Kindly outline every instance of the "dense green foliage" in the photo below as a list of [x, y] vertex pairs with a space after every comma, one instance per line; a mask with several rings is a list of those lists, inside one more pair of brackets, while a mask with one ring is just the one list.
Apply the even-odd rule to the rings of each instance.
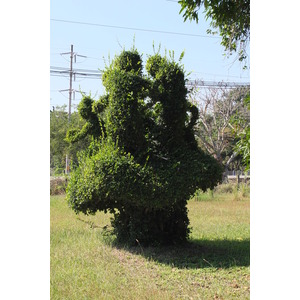
[[88, 97], [84, 97], [79, 107], [79, 114], [88, 122], [80, 131], [69, 131], [68, 136], [70, 141], [76, 141], [88, 134], [95, 138], [88, 148], [79, 157], [79, 166], [71, 175], [67, 193], [68, 204], [78, 213], [93, 214], [97, 211], [109, 211], [114, 217], [112, 223], [119, 242], [152, 244], [184, 242], [187, 238], [189, 233], [186, 204], [191, 195], [199, 188], [203, 190], [214, 187], [222, 179], [222, 168], [215, 159], [198, 149], [193, 130], [198, 114], [197, 108], [187, 101], [187, 92], [183, 67], [171, 59], [156, 54], [148, 58], [145, 68], [148, 74], [143, 76], [143, 67], [141, 57], [134, 48], [130, 51], [124, 51], [112, 61], [105, 71], [102, 78], [107, 94], [96, 101]]
[[[250, 39], [250, 0], [179, 0], [181, 7], [180, 13], [183, 13], [184, 20], [194, 20], [198, 23], [198, 13], [200, 8], [204, 5], [204, 11], [206, 18], [211, 20], [210, 24], [212, 28], [218, 29], [219, 33], [222, 38], [221, 44], [224, 46], [226, 51], [230, 54], [238, 50], [239, 61], [243, 61], [247, 56], [245, 49], [247, 43]], [[211, 30], [208, 30], [208, 33], [215, 33]]]

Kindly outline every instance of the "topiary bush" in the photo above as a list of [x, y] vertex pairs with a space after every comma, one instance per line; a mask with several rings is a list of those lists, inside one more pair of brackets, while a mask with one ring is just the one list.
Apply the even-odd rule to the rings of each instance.
[[186, 241], [190, 232], [186, 205], [189, 198], [198, 189], [212, 189], [222, 180], [222, 168], [216, 160], [198, 148], [194, 136], [193, 128], [198, 117], [198, 109], [187, 101], [187, 94], [185, 74], [182, 66], [173, 59], [156, 54], [148, 58], [146, 65], [147, 74], [143, 74], [142, 59], [136, 49], [124, 51], [105, 69], [102, 79], [107, 93], [97, 101], [84, 96], [79, 112], [87, 123], [81, 131], [70, 131], [67, 136], [71, 142], [76, 142], [88, 134], [93, 135], [93, 141], [87, 149], [78, 156], [79, 166], [71, 174], [67, 190], [67, 200], [72, 209], [77, 213], [93, 214], [100, 211], [113, 213], [112, 225], [118, 241], [129, 244], [139, 243], [145, 245], [180, 243]]

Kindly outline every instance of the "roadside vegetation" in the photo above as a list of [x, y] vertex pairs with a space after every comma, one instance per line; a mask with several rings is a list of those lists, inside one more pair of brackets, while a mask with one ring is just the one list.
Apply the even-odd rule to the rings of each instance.
[[68, 208], [65, 195], [51, 196], [51, 299], [229, 299], [250, 299], [250, 225], [249, 194], [246, 192], [237, 199], [235, 194], [233, 185], [232, 189], [228, 186], [219, 186], [213, 193], [209, 192], [201, 194], [188, 201], [188, 216], [190, 220], [191, 232], [188, 243], [180, 246], [150, 247], [143, 247], [139, 245], [134, 247], [124, 246], [120, 247], [115, 242], [115, 236], [111, 234], [110, 219], [111, 215], [98, 212], [94, 215], [87, 216], [82, 213], [75, 215], [73, 211]]

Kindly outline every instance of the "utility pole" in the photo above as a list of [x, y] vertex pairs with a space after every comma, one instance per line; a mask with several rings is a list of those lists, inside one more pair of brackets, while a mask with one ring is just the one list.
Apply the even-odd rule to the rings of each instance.
[[69, 107], [68, 120], [70, 123], [71, 111], [71, 106], [72, 90], [72, 84], [73, 68], [73, 45], [71, 45], [70, 60], [70, 79], [69, 96]]
[[[70, 75], [69, 92], [69, 102], [68, 119], [68, 125], [70, 122], [71, 112], [71, 108], [72, 90], [72, 85], [73, 67], [73, 60], [74, 54], [73, 49], [73, 45], [71, 45], [71, 52], [65, 53], [61, 53], [61, 55], [71, 54], [70, 55], [70, 72], [69, 70]], [[69, 174], [70, 170], [70, 161], [67, 153], [66, 155], [66, 165], [65, 174]]]
[[[70, 78], [69, 95], [69, 103], [68, 120], [68, 124], [70, 124], [71, 112], [71, 108], [72, 90], [72, 85], [73, 67], [73, 45], [71, 45], [70, 60]], [[67, 152], [66, 157], [66, 169], [65, 174], [69, 174], [70, 170], [70, 161]]]
[[[70, 78], [69, 95], [69, 103], [68, 120], [68, 124], [70, 124], [71, 111], [71, 107], [72, 91], [72, 85], [73, 67], [73, 45], [71, 45], [70, 60]], [[67, 152], [66, 157], [66, 167], [65, 174], [69, 174], [70, 170], [70, 161]]]
[[[69, 72], [70, 78], [69, 87], [68, 92], [69, 90], [69, 100], [68, 119], [68, 124], [70, 124], [71, 112], [71, 106], [72, 96], [72, 92], [75, 92], [72, 88], [73, 74], [74, 76], [74, 81], [75, 79], [75, 73], [77, 73], [73, 71], [73, 57], [75, 60], [75, 64], [76, 62], [76, 58], [77, 56], [86, 58], [86, 56], [79, 55], [73, 51], [73, 45], [71, 45], [71, 51], [66, 53], [61, 53], [61, 55], [69, 55], [70, 53], [70, 68]], [[66, 155], [66, 165], [65, 174], [69, 174], [70, 170], [70, 161], [67, 153]], [[68, 91], [66, 90], [61, 90], [64, 91]]]

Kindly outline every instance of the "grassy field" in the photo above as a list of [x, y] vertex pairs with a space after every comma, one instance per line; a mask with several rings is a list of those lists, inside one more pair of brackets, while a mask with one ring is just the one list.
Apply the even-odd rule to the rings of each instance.
[[241, 193], [198, 194], [196, 199], [190, 200], [188, 204], [189, 214], [192, 230], [190, 242], [184, 246], [156, 248], [121, 248], [113, 245], [113, 237], [104, 234], [103, 227], [110, 225], [110, 216], [98, 212], [95, 216], [76, 215], [67, 206], [64, 195], [51, 196], [51, 284], [51, 299], [81, 299], [215, 299], [250, 299], [250, 213], [249, 196]]

